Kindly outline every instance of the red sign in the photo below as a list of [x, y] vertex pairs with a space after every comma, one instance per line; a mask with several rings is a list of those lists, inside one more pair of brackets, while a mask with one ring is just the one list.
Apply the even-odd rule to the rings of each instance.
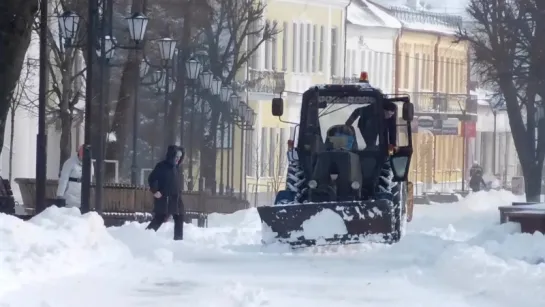
[[467, 138], [475, 138], [476, 136], [476, 122], [472, 121], [464, 121], [462, 127], [462, 136], [466, 137]]

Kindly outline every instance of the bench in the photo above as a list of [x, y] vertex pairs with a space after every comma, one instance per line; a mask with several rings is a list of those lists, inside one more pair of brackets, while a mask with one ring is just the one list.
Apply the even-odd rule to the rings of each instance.
[[500, 217], [500, 223], [513, 222], [519, 223], [521, 227], [521, 232], [526, 233], [533, 233], [537, 231], [545, 234], [545, 204], [527, 203], [513, 203], [513, 206], [507, 206], [499, 207]]
[[[148, 221], [152, 216], [145, 213], [151, 213], [153, 208], [153, 202], [151, 194], [146, 186], [138, 186], [127, 184], [105, 184], [103, 192], [103, 216], [105, 223], [114, 225], [128, 221]], [[185, 191], [182, 195], [186, 211], [186, 222], [190, 222], [197, 218], [199, 226], [206, 227], [208, 214], [213, 213], [221, 213], [228, 214], [240, 210], [249, 208], [249, 203], [245, 200], [238, 199], [232, 196], [222, 195], [213, 195], [207, 192], [193, 192]], [[33, 212], [35, 207], [36, 183], [34, 178], [16, 178], [15, 181], [20, 187], [23, 203], [28, 210]], [[57, 185], [57, 180], [46, 180], [46, 199], [55, 199]], [[91, 187], [91, 205], [94, 205], [94, 184]]]
[[15, 201], [12, 190], [9, 180], [3, 179], [0, 176], [0, 213], [10, 214], [11, 215], [15, 214]]

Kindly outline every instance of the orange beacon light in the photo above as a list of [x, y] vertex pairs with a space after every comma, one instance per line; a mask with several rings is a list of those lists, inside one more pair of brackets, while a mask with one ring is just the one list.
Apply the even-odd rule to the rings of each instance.
[[369, 81], [368, 77], [368, 73], [366, 72], [361, 72], [360, 75], [359, 82], [367, 82]]

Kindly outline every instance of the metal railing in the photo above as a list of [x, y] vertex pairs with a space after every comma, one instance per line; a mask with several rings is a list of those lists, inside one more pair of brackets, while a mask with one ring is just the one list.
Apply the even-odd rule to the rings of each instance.
[[248, 79], [244, 81], [240, 82], [241, 81], [234, 82], [233, 86], [239, 91], [258, 92], [262, 93], [279, 94], [285, 90], [286, 83], [285, 80], [285, 72], [277, 71], [264, 71], [252, 69], [249, 69], [248, 74]]

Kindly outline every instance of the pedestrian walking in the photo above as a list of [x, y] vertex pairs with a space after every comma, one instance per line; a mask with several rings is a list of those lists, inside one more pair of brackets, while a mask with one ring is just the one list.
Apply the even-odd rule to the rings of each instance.
[[168, 218], [172, 215], [174, 222], [174, 240], [183, 240], [184, 206], [181, 196], [182, 184], [182, 171], [180, 166], [184, 157], [184, 150], [181, 146], [169, 145], [164, 160], [156, 164], [156, 165], [148, 177], [148, 182], [154, 201], [153, 218], [146, 229], [152, 229], [157, 231]]

